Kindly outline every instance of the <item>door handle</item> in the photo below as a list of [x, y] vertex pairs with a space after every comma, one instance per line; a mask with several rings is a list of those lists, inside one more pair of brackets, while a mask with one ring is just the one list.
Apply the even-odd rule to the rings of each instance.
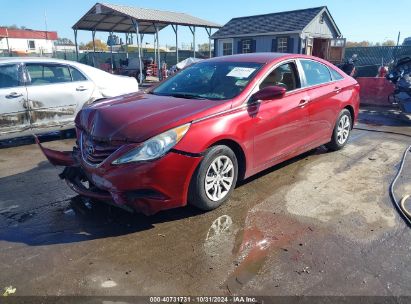
[[302, 99], [301, 101], [300, 99], [299, 106], [299, 107], [303, 107], [309, 103], [309, 100], [307, 99]]
[[21, 97], [24, 95], [21, 93], [13, 92], [11, 93], [7, 95], [6, 94], [6, 98], [10, 99], [15, 98]]
[[82, 86], [78, 87], [77, 86], [76, 91], [83, 91], [88, 90], [86, 87]]
[[334, 90], [335, 93], [340, 93], [341, 92], [341, 88], [339, 87], [335, 87]]

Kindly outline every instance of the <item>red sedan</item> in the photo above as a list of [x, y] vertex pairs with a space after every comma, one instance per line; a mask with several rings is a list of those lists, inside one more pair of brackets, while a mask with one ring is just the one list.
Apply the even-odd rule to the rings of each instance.
[[238, 180], [247, 178], [267, 168], [324, 144], [331, 150], [342, 149], [347, 142], [359, 110], [359, 86], [356, 81], [328, 62], [318, 58], [300, 55], [269, 53], [259, 53], [219, 57], [203, 61], [189, 67], [144, 93], [131, 94], [105, 100], [83, 109], [76, 117], [77, 145], [71, 152], [53, 151], [40, 146], [51, 163], [67, 167], [60, 176], [67, 180], [70, 187], [81, 195], [149, 215], [161, 210], [183, 206], [188, 203], [204, 210], [210, 210], [219, 206], [228, 199]]

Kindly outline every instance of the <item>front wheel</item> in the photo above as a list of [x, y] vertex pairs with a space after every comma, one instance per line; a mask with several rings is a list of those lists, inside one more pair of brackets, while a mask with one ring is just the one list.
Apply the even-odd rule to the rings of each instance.
[[333, 131], [332, 137], [330, 142], [326, 145], [329, 150], [336, 151], [342, 149], [346, 144], [349, 138], [352, 128], [352, 119], [350, 111], [349, 112], [346, 108], [340, 112], [340, 113]]
[[238, 175], [238, 165], [235, 153], [228, 147], [224, 145], [218, 145], [208, 149], [204, 158], [194, 173], [190, 183], [188, 199], [188, 203], [202, 210], [211, 210], [217, 208], [227, 200], [235, 187]]

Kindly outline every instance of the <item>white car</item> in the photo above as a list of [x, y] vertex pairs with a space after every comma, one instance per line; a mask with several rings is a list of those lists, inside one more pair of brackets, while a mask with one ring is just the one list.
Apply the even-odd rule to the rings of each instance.
[[132, 93], [138, 91], [138, 84], [135, 78], [124, 76], [113, 75], [103, 71], [77, 62], [47, 58], [30, 58], [6, 57], [0, 59], [0, 139], [5, 139], [37, 133], [42, 133], [73, 128], [75, 115], [85, 106], [98, 100], [110, 97]]

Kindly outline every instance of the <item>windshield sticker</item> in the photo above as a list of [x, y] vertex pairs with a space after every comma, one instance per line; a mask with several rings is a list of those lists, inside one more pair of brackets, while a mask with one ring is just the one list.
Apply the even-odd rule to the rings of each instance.
[[226, 76], [230, 77], [241, 78], [247, 78], [257, 69], [253, 68], [240, 67], [236, 67], [232, 69]]
[[246, 79], [239, 79], [238, 81], [237, 79], [235, 85], [238, 86], [243, 87], [241, 86], [246, 86], [248, 82]]

